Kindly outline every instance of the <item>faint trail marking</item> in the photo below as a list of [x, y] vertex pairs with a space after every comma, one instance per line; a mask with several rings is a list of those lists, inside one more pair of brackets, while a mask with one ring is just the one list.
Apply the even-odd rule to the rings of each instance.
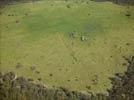
[[66, 48], [69, 53], [69, 54], [73, 60], [73, 63], [77, 62], [78, 60], [75, 54], [75, 51], [73, 49], [73, 44], [74, 44], [72, 40], [71, 46], [68, 46], [65, 42], [65, 41], [61, 35], [59, 33], [58, 36], [60, 40], [63, 44], [65, 48]]

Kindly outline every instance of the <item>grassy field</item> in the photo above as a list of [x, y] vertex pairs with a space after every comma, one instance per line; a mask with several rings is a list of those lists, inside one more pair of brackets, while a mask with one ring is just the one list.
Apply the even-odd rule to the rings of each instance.
[[[126, 69], [125, 62], [123, 56], [128, 56], [134, 54], [134, 6], [130, 6], [129, 8], [125, 6], [121, 6], [107, 2], [99, 3], [101, 2], [94, 2], [86, 0], [73, 0], [67, 1], [46, 0], [37, 2], [29, 3], [24, 3], [9, 5], [2, 9], [0, 15], [0, 70], [4, 72], [13, 71], [20, 75], [21, 75], [38, 80], [39, 79], [47, 85], [54, 86], [63, 86], [70, 89], [75, 90], [82, 91], [103, 92], [105, 93], [107, 89], [111, 87], [109, 77], [112, 77], [115, 73], [119, 72], [123, 73]], [[128, 13], [130, 14], [128, 17]]]

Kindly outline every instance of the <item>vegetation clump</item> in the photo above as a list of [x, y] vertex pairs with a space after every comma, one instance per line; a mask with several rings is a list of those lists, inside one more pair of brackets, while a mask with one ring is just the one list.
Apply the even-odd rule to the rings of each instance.
[[[99, 93], [95, 95], [92, 94], [94, 93], [84, 93], [75, 91], [71, 91], [65, 88], [61, 87], [57, 88], [55, 87], [51, 88], [40, 84], [38, 83], [37, 85], [34, 81], [30, 81], [23, 77], [18, 77], [16, 78], [14, 73], [13, 72], [5, 73], [6, 74], [0, 73], [0, 100], [45, 100], [43, 99], [48, 100], [133, 100], [134, 98], [134, 77], [134, 56], [133, 56], [129, 59], [127, 59], [129, 64], [126, 73], [123, 75], [119, 73], [116, 74], [114, 78], [111, 78], [113, 86], [112, 89], [108, 90], [109, 94], [110, 95], [106, 95]], [[88, 86], [86, 87], [90, 89], [90, 86]]]
[[132, 0], [91, 0], [94, 1], [101, 2], [105, 1], [109, 1], [115, 3], [115, 4], [124, 5], [134, 5], [134, 1]]
[[109, 94], [112, 99], [109, 100], [133, 100], [134, 98], [134, 56], [133, 56], [129, 59], [127, 59], [129, 64], [127, 70], [128, 71], [124, 74], [126, 75], [122, 75], [118, 73], [116, 74], [115, 78], [112, 78], [112, 82], [113, 86], [111, 90], [110, 89]]

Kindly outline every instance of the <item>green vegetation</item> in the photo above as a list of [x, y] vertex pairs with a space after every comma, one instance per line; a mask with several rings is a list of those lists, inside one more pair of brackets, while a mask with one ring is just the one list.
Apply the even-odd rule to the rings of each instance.
[[65, 1], [45, 0], [43, 1], [20, 4], [9, 5], [1, 10], [0, 19], [0, 57], [0, 70], [4, 72], [10, 71], [14, 71], [19, 75], [24, 76], [30, 78], [42, 80], [46, 85], [62, 86], [73, 90], [99, 92], [106, 92], [106, 89], [111, 87], [111, 83], [108, 77], [112, 77], [115, 73], [119, 72], [123, 73], [126, 69], [125, 65], [124, 67], [125, 62], [122, 56], [128, 56], [134, 54], [134, 39], [134, 6], [130, 6], [129, 8], [125, 6], [121, 6], [107, 2], [102, 3], [85, 0], [73, 0]]
[[68, 89], [61, 87], [50, 87], [52, 88], [45, 86], [45, 85], [38, 82], [38, 83], [30, 79], [27, 80], [26, 78], [22, 77], [17, 77], [13, 72], [5, 73], [0, 73], [0, 100], [45, 100], [43, 99], [48, 100], [133, 100], [134, 96], [134, 88], [133, 90], [134, 84], [133, 85], [134, 79], [134, 56], [132, 56], [127, 59], [128, 63], [127, 71], [126, 71], [124, 75], [123, 75], [120, 73], [116, 73], [116, 77], [115, 75], [114, 78], [111, 78], [113, 84], [112, 89], [111, 88], [108, 92], [108, 95], [100, 93], [94, 94], [91, 91], [90, 93], [86, 92], [71, 91]]

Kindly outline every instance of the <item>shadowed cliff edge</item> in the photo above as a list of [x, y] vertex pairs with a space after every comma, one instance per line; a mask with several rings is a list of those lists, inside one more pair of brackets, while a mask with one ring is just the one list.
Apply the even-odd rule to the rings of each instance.
[[[119, 4], [119, 5], [134, 5], [134, 0], [89, 0], [89, 1], [105, 2], [106, 1], [112, 2], [116, 4]], [[2, 6], [2, 5], [6, 5], [14, 2], [34, 2], [34, 1], [40, 1], [40, 0], [0, 0], [0, 6]], [[65, 0], [65, 1], [68, 1], [68, 0]], [[64, 1], [64, 0], [63, 0]]]
[[130, 5], [134, 5], [134, 0], [91, 0], [93, 1], [100, 2], [104, 2], [108, 1], [119, 5], [123, 5], [127, 6]]
[[4, 75], [1, 71], [0, 76], [0, 100], [134, 100], [134, 56], [131, 56], [129, 59], [125, 58], [128, 62], [128, 66], [127, 70], [124, 75], [117, 73], [114, 78], [110, 78], [112, 81], [113, 86], [112, 89], [108, 90], [109, 95], [99, 93], [97, 94], [88, 93], [84, 92], [72, 91], [67, 89], [63, 87], [48, 87], [40, 83], [38, 83], [34, 81], [31, 79], [27, 79], [23, 77], [17, 77], [14, 72], [4, 73]]
[[16, 2], [20, 3], [18, 2], [24, 3], [31, 2], [40, 1], [38, 0], [0, 0], [0, 8], [6, 7], [4, 6], [14, 3], [18, 3]]

